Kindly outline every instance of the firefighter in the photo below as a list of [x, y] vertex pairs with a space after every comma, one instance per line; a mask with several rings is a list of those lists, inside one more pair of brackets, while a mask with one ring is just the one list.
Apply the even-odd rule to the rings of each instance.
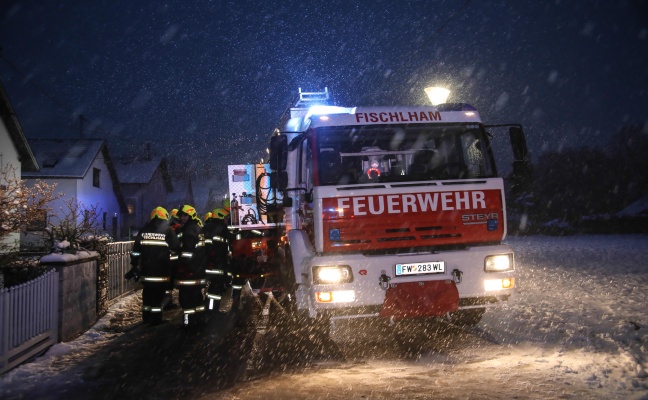
[[205, 308], [203, 291], [206, 286], [204, 237], [201, 228], [202, 223], [197, 215], [195, 208], [190, 205], [184, 205], [178, 212], [178, 216], [182, 225], [178, 232], [180, 243], [180, 252], [176, 272], [175, 286], [179, 292], [179, 301], [183, 311], [183, 327], [202, 325]]
[[229, 264], [231, 239], [230, 234], [224, 219], [228, 213], [224, 209], [220, 208], [206, 214], [203, 230], [205, 239], [206, 259], [206, 273], [208, 281], [207, 292], [207, 298], [208, 310], [218, 310], [223, 292], [231, 283], [232, 275]]
[[171, 212], [169, 218], [169, 223], [172, 228], [177, 232], [177, 231], [181, 226], [180, 220], [179, 219], [177, 215], [179, 210], [177, 208], [173, 208]]
[[[167, 290], [166, 291], [166, 296], [169, 300], [164, 303], [166, 304], [165, 309], [166, 310], [174, 309], [179, 307], [179, 305], [173, 302], [173, 291], [175, 288], [175, 273], [177, 266], [178, 254], [172, 255], [171, 264], [171, 274]], [[173, 208], [169, 215], [169, 224], [173, 230], [177, 233], [180, 227], [182, 226], [178, 217], [178, 208]]]
[[152, 211], [150, 221], [140, 230], [135, 240], [131, 254], [131, 269], [125, 276], [126, 280], [132, 277], [137, 280], [142, 279], [143, 288], [142, 295], [143, 304], [142, 313], [142, 318], [145, 323], [155, 324], [163, 322], [162, 312], [169, 299], [166, 295], [171, 275], [171, 258], [179, 249], [179, 243], [175, 231], [168, 225], [169, 213], [162, 207], [157, 207]]

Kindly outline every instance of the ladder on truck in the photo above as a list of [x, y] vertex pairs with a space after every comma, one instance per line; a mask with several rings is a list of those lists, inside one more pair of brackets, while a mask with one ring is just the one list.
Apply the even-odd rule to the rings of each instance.
[[323, 91], [315, 92], [309, 92], [303, 91], [301, 87], [300, 87], [297, 94], [280, 117], [279, 126], [285, 126], [286, 122], [291, 118], [295, 118], [304, 116], [310, 107], [318, 105], [334, 105], [332, 93], [326, 86]]
[[329, 92], [328, 87], [324, 87], [324, 91], [320, 92], [308, 92], [302, 91], [302, 88], [300, 86], [298, 93], [298, 98], [294, 103], [293, 108], [308, 108], [315, 105], [331, 105], [332, 99], [332, 94]]

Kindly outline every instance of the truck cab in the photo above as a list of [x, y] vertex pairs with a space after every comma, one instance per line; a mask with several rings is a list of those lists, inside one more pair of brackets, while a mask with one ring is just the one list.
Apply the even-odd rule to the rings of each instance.
[[[345, 107], [305, 104], [293, 108], [271, 140], [270, 163], [272, 186], [282, 193], [285, 216], [282, 222], [286, 233], [285, 269], [293, 283], [297, 309], [312, 318], [338, 319], [368, 317], [396, 319], [447, 316], [463, 317], [473, 323], [478, 322], [485, 309], [508, 301], [515, 288], [515, 263], [513, 250], [502, 242], [506, 235], [506, 208], [503, 179], [498, 176], [488, 131], [475, 108], [467, 104], [454, 103], [428, 107]], [[517, 125], [511, 125], [511, 135], [517, 138], [523, 134]], [[526, 150], [518, 149], [517, 154], [526, 154]]]

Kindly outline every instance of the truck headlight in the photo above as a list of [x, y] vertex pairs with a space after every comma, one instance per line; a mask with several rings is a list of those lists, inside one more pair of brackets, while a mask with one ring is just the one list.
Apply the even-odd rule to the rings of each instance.
[[487, 256], [485, 259], [484, 266], [485, 272], [499, 272], [510, 271], [514, 269], [513, 254], [509, 253], [510, 254], [506, 254]]
[[313, 268], [313, 280], [315, 284], [325, 284], [348, 283], [353, 281], [352, 269], [348, 266], [342, 265], [340, 266], [317, 266]]

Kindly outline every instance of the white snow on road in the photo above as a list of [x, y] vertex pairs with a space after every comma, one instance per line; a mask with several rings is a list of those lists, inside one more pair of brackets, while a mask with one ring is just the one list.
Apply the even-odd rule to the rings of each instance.
[[[518, 292], [508, 306], [487, 312], [478, 327], [478, 336], [470, 335], [457, 340], [465, 347], [448, 351], [428, 351], [413, 359], [371, 358], [343, 363], [322, 363], [318, 367], [239, 383], [235, 387], [219, 393], [203, 395], [203, 399], [320, 398], [514, 398], [542, 399], [565, 398], [601, 398], [648, 399], [648, 235], [583, 235], [567, 237], [530, 236], [506, 239], [516, 251]], [[79, 370], [64, 368], [64, 359], [77, 353], [91, 358], [96, 344], [109, 345], [112, 334], [93, 329], [75, 341], [56, 345], [42, 357], [0, 376], [0, 398], [12, 398], [12, 393], [25, 393], [25, 385], [30, 388], [30, 398], [47, 398], [48, 385], [80, 382], [82, 376]]]

